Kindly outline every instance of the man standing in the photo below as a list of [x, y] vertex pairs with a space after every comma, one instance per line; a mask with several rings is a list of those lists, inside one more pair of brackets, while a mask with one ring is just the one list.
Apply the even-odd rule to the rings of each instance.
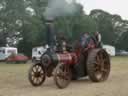
[[101, 35], [98, 31], [97, 33], [96, 31], [95, 36], [97, 43], [98, 48], [99, 47], [103, 47], [101, 45]]

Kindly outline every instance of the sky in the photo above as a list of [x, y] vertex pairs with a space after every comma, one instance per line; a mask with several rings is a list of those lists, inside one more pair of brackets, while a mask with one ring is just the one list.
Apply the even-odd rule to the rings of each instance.
[[123, 19], [127, 19], [128, 21], [128, 10], [127, 12], [128, 8], [128, 0], [76, 0], [84, 6], [85, 13], [86, 12], [88, 15], [92, 9], [103, 9], [103, 10], [108, 12], [112, 14], [116, 14], [120, 15]]

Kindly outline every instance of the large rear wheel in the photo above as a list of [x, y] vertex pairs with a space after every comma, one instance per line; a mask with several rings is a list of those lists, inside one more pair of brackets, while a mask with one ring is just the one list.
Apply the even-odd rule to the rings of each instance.
[[94, 82], [99, 82], [107, 80], [108, 77], [110, 72], [110, 60], [109, 56], [105, 50], [103, 49], [92, 49], [94, 50], [90, 51], [87, 62], [87, 70], [89, 78]]
[[46, 77], [45, 72], [45, 70], [43, 66], [39, 63], [35, 64], [33, 64], [30, 69], [29, 71], [28, 78], [30, 82], [33, 86], [39, 86], [44, 82]]
[[54, 80], [58, 88], [62, 89], [68, 86], [71, 80], [71, 73], [70, 66], [66, 64], [58, 64], [54, 71]]

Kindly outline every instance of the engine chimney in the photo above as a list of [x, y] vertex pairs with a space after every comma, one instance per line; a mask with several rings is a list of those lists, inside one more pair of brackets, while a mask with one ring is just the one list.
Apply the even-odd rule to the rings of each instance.
[[54, 26], [54, 20], [52, 19], [47, 19], [46, 22], [46, 41], [48, 45], [51, 49], [55, 49], [54, 48], [56, 44], [56, 38]]

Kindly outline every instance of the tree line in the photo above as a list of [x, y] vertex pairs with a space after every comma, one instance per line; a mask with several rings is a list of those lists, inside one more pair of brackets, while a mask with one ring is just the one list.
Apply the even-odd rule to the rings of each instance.
[[[13, 2], [10, 0], [0, 0], [0, 46], [4, 46], [8, 45], [9, 46], [13, 46], [18, 48], [19, 52], [25, 53], [26, 55], [31, 56], [31, 52], [32, 48], [36, 46], [40, 46], [44, 43], [46, 39], [45, 34], [46, 30], [45, 25], [45, 17], [44, 19], [43, 13], [48, 4], [48, 0], [13, 0]], [[123, 20], [120, 15], [114, 15], [99, 9], [92, 10], [88, 16], [83, 10], [83, 6], [80, 4], [76, 3], [77, 9], [77, 10], [74, 14], [66, 16], [62, 16], [55, 19], [54, 21], [56, 34], [59, 35], [63, 35], [72, 43], [80, 37], [82, 33], [87, 32], [89, 32], [93, 36], [94, 32], [99, 31], [100, 32], [102, 36], [102, 40], [104, 44], [109, 44], [114, 46], [118, 49], [121, 49], [128, 50], [128, 44], [127, 46], [128, 38], [128, 22], [127, 20]]]

